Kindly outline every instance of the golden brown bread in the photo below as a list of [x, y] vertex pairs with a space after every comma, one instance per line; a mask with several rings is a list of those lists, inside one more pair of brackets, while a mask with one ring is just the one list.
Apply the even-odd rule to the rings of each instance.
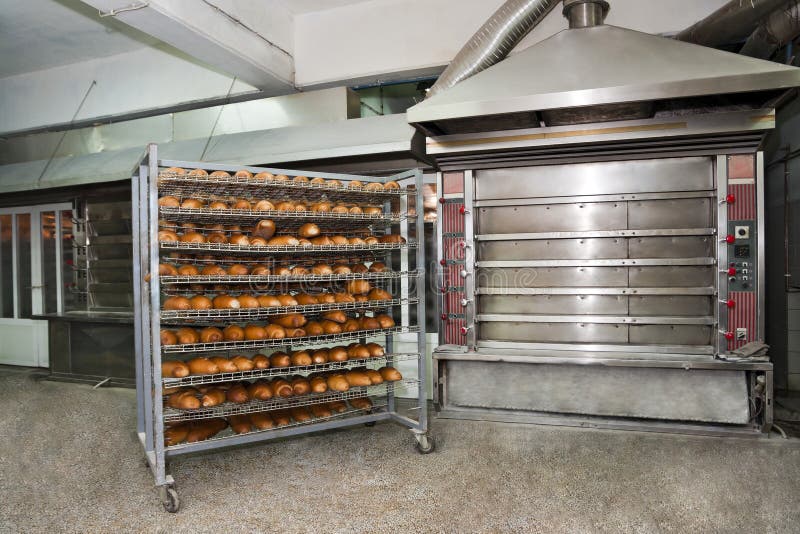
[[338, 180], [332, 179], [326, 182], [326, 186], [334, 188], [338, 188], [342, 187], [342, 183]]
[[382, 375], [376, 370], [372, 369], [368, 369], [364, 371], [368, 378], [369, 378], [372, 385], [376, 385], [380, 384], [384, 382]]
[[326, 335], [338, 334], [342, 332], [342, 327], [338, 323], [331, 321], [325, 320], [319, 321], [319, 323], [323, 330]]
[[201, 398], [201, 403], [203, 407], [212, 407], [216, 406], [225, 402], [226, 398], [226, 394], [223, 390], [216, 388], [211, 388], [204, 393]]
[[199, 342], [199, 333], [195, 330], [191, 328], [184, 327], [179, 329], [176, 333], [177, 339], [178, 344], [193, 344]]
[[307, 319], [303, 315], [299, 314], [290, 314], [286, 315], [271, 317], [270, 319], [270, 323], [279, 325], [285, 328], [298, 328], [303, 326], [307, 323]]
[[176, 233], [170, 230], [160, 230], [158, 233], [158, 242], [175, 242], [180, 241]]
[[263, 199], [258, 201], [254, 204], [252, 209], [255, 211], [271, 211], [275, 209], [275, 207], [273, 203], [266, 199]]
[[267, 246], [268, 243], [266, 239], [259, 237], [250, 237], [249, 241], [249, 245], [252, 247], [260, 247]]
[[346, 348], [342, 346], [336, 346], [328, 349], [328, 357], [329, 361], [334, 362], [340, 362], [347, 361], [348, 357]]
[[368, 268], [364, 264], [358, 263], [360, 264], [355, 264], [351, 266], [351, 270], [353, 273], [357, 273], [359, 274], [368, 272]]
[[296, 422], [301, 423], [308, 421], [312, 418], [308, 411], [305, 407], [295, 407], [290, 410], [291, 416]]
[[347, 237], [340, 235], [335, 235], [330, 237], [331, 242], [335, 245], [347, 245], [348, 241]]
[[348, 207], [344, 205], [339, 204], [339, 205], [334, 206], [331, 210], [332, 213], [348, 213], [349, 211]]
[[293, 388], [289, 382], [282, 378], [275, 378], [271, 383], [272, 391], [274, 396], [286, 398], [287, 397], [291, 397], [293, 394]]
[[391, 294], [384, 290], [379, 288], [374, 288], [369, 291], [368, 296], [369, 300], [377, 301], [378, 300], [391, 300], [392, 298]]
[[300, 244], [298, 239], [293, 236], [280, 235], [272, 238], [266, 243], [270, 246], [297, 246]]
[[348, 383], [352, 387], [356, 387], [367, 386], [371, 385], [370, 378], [363, 371], [351, 370], [345, 373], [345, 377]]
[[328, 246], [333, 244], [332, 240], [327, 236], [321, 235], [310, 239], [311, 243], [315, 246]]
[[311, 205], [311, 211], [314, 212], [322, 212], [320, 213], [330, 212], [332, 208], [332, 204], [329, 202], [318, 202]]
[[349, 404], [355, 409], [364, 410], [368, 410], [372, 408], [373, 404], [369, 398], [365, 397], [349, 399]]
[[292, 379], [291, 384], [293, 390], [293, 394], [297, 396], [301, 395], [305, 395], [309, 393], [311, 389], [309, 380], [304, 377], [299, 376]]
[[240, 264], [233, 264], [228, 267], [227, 273], [232, 276], [240, 276], [249, 274], [249, 270], [247, 266]]
[[371, 272], [388, 272], [389, 270], [385, 263], [376, 261], [371, 264], [369, 268], [370, 273]]
[[183, 276], [196, 276], [200, 274], [197, 268], [193, 265], [183, 265], [177, 268], [177, 274]]
[[178, 341], [176, 334], [170, 330], [162, 329], [160, 332], [160, 342], [162, 346], [176, 345]]
[[321, 264], [315, 264], [311, 269], [311, 273], [317, 275], [329, 275], [333, 273], [331, 266], [327, 264], [319, 263]]
[[240, 341], [244, 339], [244, 329], [237, 325], [227, 325], [223, 330], [223, 337], [225, 341]]
[[290, 201], [281, 201], [276, 204], [275, 207], [277, 211], [294, 211], [295, 207], [294, 203]]
[[[329, 355], [328, 350], [324, 349], [319, 349], [314, 351], [311, 355], [312, 360], [312, 364], [316, 364], [315, 365], [327, 363]], [[308, 333], [308, 324], [306, 327]]]
[[239, 233], [232, 233], [228, 238], [228, 242], [231, 244], [241, 246], [250, 246], [250, 241], [249, 237], [243, 234]]
[[248, 200], [244, 199], [237, 199], [232, 203], [230, 207], [235, 210], [251, 210], [252, 204]]
[[162, 361], [161, 366], [161, 371], [162, 377], [171, 378], [181, 378], [190, 375], [190, 370], [187, 364], [181, 361], [176, 361], [168, 360], [166, 361]]
[[263, 181], [272, 181], [274, 177], [275, 176], [271, 173], [264, 171], [265, 172], [260, 172], [255, 175], [254, 178]]
[[366, 183], [365, 190], [370, 191], [383, 191], [384, 189], [384, 185], [378, 182], [371, 182], [367, 184]]
[[213, 302], [214, 309], [239, 309], [241, 306], [240, 302], [237, 298], [226, 295], [221, 295], [214, 297]]
[[231, 428], [235, 433], [240, 434], [249, 433], [252, 429], [252, 427], [249, 415], [245, 414], [240, 414], [236, 415], [229, 416], [229, 423]]
[[334, 295], [330, 293], [323, 293], [316, 295], [317, 300], [319, 304], [335, 303], [336, 301]]
[[260, 304], [257, 298], [253, 296], [249, 295], [241, 295], [237, 298], [240, 304], [240, 308], [245, 309], [250, 309], [259, 308]]
[[321, 404], [315, 404], [308, 407], [314, 417], [320, 418], [329, 417], [332, 415], [332, 412], [325, 402]]
[[286, 328], [285, 331], [285, 337], [291, 338], [295, 338], [302, 337], [306, 336], [306, 331], [302, 328]]
[[235, 172], [234, 177], [236, 178], [249, 179], [253, 178], [253, 177], [252, 173], [244, 169], [242, 169]]
[[268, 380], [260, 379], [248, 386], [248, 394], [250, 398], [260, 400], [267, 400], [273, 398], [273, 390]]
[[362, 238], [358, 237], [352, 237], [348, 238], [348, 244], [361, 246], [366, 245], [366, 243]]
[[395, 322], [393, 318], [386, 314], [380, 314], [376, 316], [376, 318], [380, 324], [380, 328], [384, 329], [391, 328], [395, 326]]
[[305, 176], [301, 175], [293, 177], [293, 182], [298, 183], [308, 183], [310, 179]]
[[333, 267], [333, 274], [338, 274], [336, 275], [345, 274], [349, 274], [352, 272], [349, 266], [340, 264]]
[[226, 398], [228, 402], [240, 404], [248, 402], [250, 399], [246, 388], [242, 383], [237, 383], [229, 388], [226, 393]]
[[179, 199], [173, 196], [163, 196], [158, 199], [158, 205], [162, 207], [180, 207], [180, 203]]
[[308, 351], [302, 350], [291, 353], [290, 357], [291, 365], [296, 366], [308, 366], [313, 364], [311, 355]]
[[375, 206], [363, 206], [362, 209], [363, 213], [369, 215], [379, 215], [383, 213], [383, 212], [382, 208]]
[[191, 428], [189, 423], [182, 423], [165, 429], [164, 432], [165, 445], [168, 446], [176, 445], [185, 441]]
[[336, 303], [349, 303], [356, 302], [352, 294], [346, 293], [340, 293], [334, 293], [334, 299]]
[[166, 310], [186, 310], [190, 309], [191, 305], [189, 299], [185, 297], [179, 296], [174, 296], [166, 299], [163, 304], [163, 308]]
[[323, 327], [319, 322], [314, 321], [310, 321], [303, 327], [307, 335], [312, 336], [318, 336], [326, 334]]
[[291, 365], [290, 356], [283, 352], [274, 352], [269, 358], [271, 367], [276, 368], [288, 367]]
[[250, 420], [253, 426], [258, 430], [266, 430], [274, 427], [275, 423], [269, 413], [265, 412], [258, 412], [250, 414]]
[[321, 185], [325, 184], [325, 180], [323, 178], [319, 177], [315, 177], [310, 180], [310, 183], [313, 184]]
[[267, 333], [264, 327], [257, 325], [250, 324], [245, 326], [244, 331], [244, 336], [245, 340], [261, 340], [267, 338]]
[[372, 342], [373, 343], [366, 343], [366, 347], [368, 350], [370, 357], [382, 357], [385, 353], [384, 347], [376, 343]]
[[344, 392], [348, 391], [350, 387], [349, 383], [345, 376], [341, 374], [334, 374], [327, 377], [327, 384], [329, 389], [333, 391]]
[[255, 365], [252, 360], [242, 355], [232, 356], [231, 361], [235, 366], [237, 370], [241, 372], [250, 371], [254, 369]]
[[252, 357], [252, 359], [255, 369], [265, 369], [269, 368], [270, 364], [269, 359], [266, 355], [262, 354], [257, 354]]
[[196, 421], [191, 423], [191, 427], [186, 440], [187, 442], [191, 443], [208, 439], [212, 437], [227, 427], [227, 422], [223, 419], [207, 419], [209, 420]]
[[203, 375], [220, 373], [219, 367], [210, 359], [203, 357], [197, 357], [188, 361], [187, 364], [192, 375]]
[[218, 367], [220, 372], [224, 373], [228, 373], [237, 372], [238, 370], [236, 366], [232, 361], [227, 358], [218, 356], [208, 358]]
[[398, 370], [393, 367], [389, 366], [385, 366], [377, 370], [381, 375], [385, 381], [395, 381], [402, 380], [402, 375]]
[[207, 297], [203, 295], [194, 295], [189, 301], [191, 309], [196, 310], [207, 310], [212, 308], [213, 306], [212, 300]]
[[270, 416], [273, 420], [277, 426], [285, 426], [290, 424], [291, 420], [287, 411], [285, 410], [275, 410], [270, 412]]
[[342, 326], [342, 331], [346, 333], [353, 332], [357, 331], [361, 329], [359, 321], [357, 319], [349, 318]]
[[298, 230], [298, 235], [305, 238], [311, 238], [319, 236], [321, 232], [320, 228], [317, 224], [313, 223], [304, 223]]
[[262, 276], [267, 276], [271, 274], [271, 272], [269, 268], [265, 266], [257, 266], [252, 269], [250, 273], [251, 275]]
[[331, 311], [325, 312], [321, 314], [322, 319], [335, 322], [340, 324], [344, 323], [347, 319], [346, 315], [343, 311], [339, 310], [333, 310]]
[[280, 301], [276, 296], [270, 295], [261, 295], [256, 298], [260, 307], [265, 308], [273, 307], [282, 305]]
[[380, 322], [374, 317], [362, 316], [359, 320], [359, 326], [361, 330], [377, 330], [381, 328]]
[[208, 208], [212, 210], [226, 210], [228, 209], [228, 205], [224, 202], [220, 201], [217, 200], [210, 203], [209, 202]]
[[261, 237], [268, 240], [275, 235], [276, 227], [274, 221], [267, 219], [262, 219], [254, 226], [252, 231], [252, 235], [256, 237]]
[[223, 268], [216, 265], [206, 265], [201, 269], [201, 274], [205, 276], [224, 276], [227, 274]]
[[321, 376], [315, 376], [310, 379], [310, 388], [311, 392], [316, 393], [322, 393], [326, 392], [328, 388], [326, 379]]
[[384, 189], [387, 190], [399, 190], [400, 188], [399, 184], [395, 181], [389, 181], [384, 184]]
[[277, 296], [277, 297], [280, 302], [282, 306], [298, 306], [298, 301], [294, 297], [288, 294], [281, 294]]
[[211, 178], [222, 179], [230, 179], [231, 177], [229, 173], [225, 171], [217, 170], [219, 171], [213, 171], [210, 175]]
[[348, 183], [348, 188], [354, 189], [358, 189], [362, 188], [364, 184], [360, 181], [356, 180], [353, 180]]
[[311, 305], [318, 304], [318, 300], [315, 296], [305, 293], [301, 293], [294, 296], [295, 299], [298, 305]]
[[304, 267], [299, 265], [294, 267], [293, 267], [290, 272], [291, 277], [292, 276], [304, 276], [308, 274], [308, 270]]
[[332, 401], [328, 403], [328, 407], [334, 412], [336, 413], [340, 413], [346, 411], [347, 409], [346, 403], [343, 401]]
[[346, 292], [355, 295], [360, 294], [364, 294], [369, 293], [371, 289], [371, 285], [368, 281], [364, 280], [352, 280], [348, 281], [345, 287]]
[[200, 332], [200, 341], [203, 343], [215, 343], [219, 342], [223, 340], [223, 332], [219, 328], [215, 327], [204, 327]]
[[171, 395], [167, 399], [167, 403], [169, 407], [177, 409], [188, 410], [193, 410], [201, 407], [201, 401], [196, 397], [197, 391], [193, 389], [188, 391], [180, 391]]
[[269, 324], [265, 328], [266, 335], [268, 339], [282, 339], [287, 337], [287, 333], [285, 329], [278, 325]]
[[368, 348], [364, 345], [358, 344], [354, 344], [349, 346], [347, 350], [349, 359], [361, 359], [370, 357], [370, 353]]

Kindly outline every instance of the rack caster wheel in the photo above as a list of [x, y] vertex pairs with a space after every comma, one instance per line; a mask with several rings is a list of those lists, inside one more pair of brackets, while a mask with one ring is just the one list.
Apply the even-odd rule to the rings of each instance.
[[416, 434], [415, 437], [417, 442], [416, 442], [415, 446], [417, 450], [420, 454], [429, 454], [435, 451], [435, 442], [432, 436], [425, 434]]
[[177, 492], [173, 487], [165, 486], [160, 489], [160, 495], [163, 507], [168, 513], [177, 513], [180, 508], [180, 501]]

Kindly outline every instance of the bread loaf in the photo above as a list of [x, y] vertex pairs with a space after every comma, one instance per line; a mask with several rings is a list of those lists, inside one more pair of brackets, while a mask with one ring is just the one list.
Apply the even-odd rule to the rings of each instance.
[[274, 396], [285, 398], [293, 396], [293, 389], [289, 382], [284, 379], [280, 378], [275, 378], [271, 383], [272, 391]]
[[275, 410], [270, 412], [270, 416], [273, 420], [277, 426], [285, 426], [290, 424], [291, 420], [287, 411], [285, 410]]
[[296, 422], [301, 423], [311, 420], [311, 415], [305, 407], [295, 407], [290, 410], [291, 416]]
[[321, 418], [330, 417], [332, 414], [332, 412], [325, 402], [321, 404], [315, 404], [308, 407], [310, 411], [314, 417]]
[[356, 302], [352, 294], [346, 293], [335, 293], [334, 298], [336, 303], [349, 303]]
[[371, 289], [371, 285], [368, 281], [364, 280], [352, 280], [348, 281], [345, 287], [346, 292], [352, 294], [364, 294], [369, 293]]
[[239, 309], [241, 305], [238, 299], [234, 297], [227, 295], [219, 295], [214, 298], [212, 302], [215, 309]]
[[204, 375], [221, 373], [219, 367], [210, 359], [203, 357], [197, 357], [188, 361], [187, 364], [192, 375]]
[[361, 274], [359, 273], [364, 273], [368, 272], [369, 269], [363, 264], [358, 263], [360, 264], [354, 264], [351, 268], [351, 272]]
[[226, 398], [226, 394], [223, 390], [216, 388], [211, 388], [204, 393], [201, 398], [201, 402], [202, 406], [207, 408], [216, 406], [221, 404], [225, 402]]
[[326, 378], [319, 376], [315, 376], [310, 379], [310, 388], [311, 392], [316, 393], [322, 393], [326, 392], [328, 388]]
[[180, 207], [181, 201], [180, 203], [179, 199], [173, 196], [163, 196], [158, 199], [158, 205], [162, 207], [176, 207], [174, 208]]
[[272, 238], [266, 243], [270, 246], [299, 246], [299, 240], [293, 236], [280, 235]]
[[332, 321], [336, 323], [342, 324], [347, 321], [347, 316], [343, 311], [339, 310], [334, 310], [326, 312], [321, 314], [322, 319], [329, 321]]
[[393, 328], [395, 325], [395, 320], [390, 316], [385, 314], [381, 314], [376, 316], [376, 320], [377, 319], [382, 329]]
[[341, 275], [344, 274], [349, 274], [352, 272], [349, 266], [339, 264], [341, 265], [338, 265], [334, 266], [332, 270], [333, 274]]
[[314, 177], [316, 178], [312, 178], [310, 181], [311, 184], [321, 185], [325, 184], [325, 180], [324, 179], [319, 177]]
[[265, 199], [257, 201], [252, 208], [254, 211], [270, 211], [275, 210], [274, 204], [268, 200]]
[[330, 293], [323, 293], [316, 295], [316, 296], [318, 303], [322, 304], [335, 303], [336, 301], [334, 295]]
[[170, 446], [179, 444], [185, 441], [190, 430], [190, 423], [182, 423], [165, 429], [164, 432], [165, 445]]
[[215, 343], [219, 342], [223, 340], [223, 332], [219, 328], [215, 327], [204, 327], [200, 332], [200, 341], [203, 343]]
[[193, 344], [199, 342], [199, 334], [195, 329], [189, 328], [184, 327], [179, 329], [176, 333], [177, 339], [178, 344]]
[[233, 264], [228, 267], [227, 273], [232, 276], [241, 276], [249, 274], [249, 270], [247, 266], [240, 264]]
[[395, 181], [389, 181], [384, 184], [384, 189], [387, 190], [399, 190], [400, 188], [399, 184]]
[[255, 236], [257, 237], [250, 237], [249, 241], [249, 245], [252, 247], [264, 247], [268, 245], [268, 243], [266, 239], [259, 237]]
[[297, 338], [306, 336], [306, 331], [301, 328], [286, 328], [285, 331], [285, 337], [290, 338]]
[[326, 181], [326, 186], [333, 188], [338, 188], [342, 187], [342, 183], [339, 180], [333, 179]]
[[193, 389], [180, 391], [171, 395], [167, 398], [167, 403], [169, 407], [184, 410], [193, 410], [201, 408], [201, 401], [196, 397], [197, 391]]
[[388, 272], [389, 270], [387, 266], [382, 262], [378, 262], [376, 261], [371, 264], [369, 268], [370, 273], [371, 272]]
[[384, 185], [378, 182], [370, 182], [365, 186], [365, 190], [370, 191], [383, 191], [384, 189]]
[[348, 239], [348, 244], [353, 245], [361, 246], [366, 245], [366, 243], [362, 238], [358, 237], [351, 237], [349, 238]]
[[349, 390], [350, 386], [348, 381], [343, 374], [334, 374], [327, 377], [327, 384], [329, 389], [333, 391], [341, 392], [345, 392]]
[[330, 212], [333, 206], [330, 202], [318, 202], [311, 205], [311, 211], [314, 212], [322, 212], [320, 213]]
[[345, 373], [345, 377], [348, 383], [351, 387], [355, 387], [368, 386], [372, 384], [368, 376], [362, 371], [350, 370]]
[[227, 358], [218, 356], [208, 358], [218, 367], [220, 372], [224, 373], [228, 373], [237, 372], [238, 370], [236, 366], [232, 361]]
[[226, 398], [228, 402], [240, 404], [248, 402], [250, 399], [246, 388], [242, 383], [237, 383], [227, 390], [226, 394]]
[[333, 413], [341, 413], [347, 410], [346, 402], [342, 401], [332, 401], [327, 404]]
[[381, 375], [385, 381], [395, 381], [402, 380], [402, 374], [393, 367], [389, 366], [385, 366], [377, 370]]
[[348, 354], [348, 359], [361, 359], [370, 357], [369, 349], [365, 346], [360, 344], [354, 344], [349, 346], [347, 350]]
[[304, 267], [299, 265], [294, 267], [290, 270], [290, 275], [293, 276], [304, 276], [308, 274], [308, 270]]
[[[329, 356], [328, 350], [324, 349], [319, 349], [314, 351], [311, 355], [312, 363], [316, 365], [327, 363]], [[306, 328], [308, 330], [308, 324]]]
[[318, 300], [315, 296], [305, 293], [301, 293], [294, 296], [295, 299], [298, 305], [311, 305], [318, 304]]
[[227, 274], [223, 268], [216, 265], [206, 265], [201, 269], [201, 274], [205, 276], [226, 276]]
[[377, 330], [381, 328], [380, 322], [374, 317], [362, 316], [359, 320], [359, 326], [361, 330]]
[[383, 212], [382, 208], [375, 206], [366, 206], [361, 208], [364, 214], [369, 215], [379, 215], [383, 213]]
[[228, 238], [228, 242], [233, 245], [242, 246], [250, 246], [250, 242], [249, 237], [245, 235], [240, 233], [232, 233]]
[[330, 265], [322, 263], [314, 265], [311, 269], [311, 273], [317, 275], [329, 275], [333, 273], [333, 271]]
[[289, 315], [274, 316], [269, 319], [272, 324], [276, 324], [281, 326], [285, 328], [298, 328], [303, 326], [307, 323], [307, 319], [303, 315], [299, 314], [287, 314]]
[[282, 305], [280, 301], [276, 296], [270, 295], [261, 295], [256, 298], [260, 307], [265, 308], [280, 306]]
[[294, 396], [305, 395], [311, 391], [309, 379], [299, 376], [293, 378], [291, 382]]
[[266, 430], [274, 427], [275, 423], [270, 415], [266, 412], [258, 412], [250, 414], [250, 420], [253, 426], [258, 430]]
[[271, 173], [264, 171], [265, 172], [260, 172], [255, 175], [254, 178], [261, 181], [271, 181], [274, 179], [274, 175]]
[[336, 346], [328, 349], [328, 357], [329, 361], [334, 362], [342, 362], [347, 361], [348, 357], [346, 348], [341, 346]]
[[288, 294], [281, 294], [277, 296], [277, 297], [280, 302], [281, 306], [298, 306], [298, 301], [294, 297]]
[[238, 210], [252, 210], [252, 204], [248, 200], [244, 199], [238, 199], [231, 205], [231, 209]]
[[347, 237], [340, 235], [335, 235], [330, 237], [331, 242], [335, 245], [346, 245], [349, 243]]
[[324, 235], [321, 235], [310, 239], [311, 243], [315, 246], [329, 246], [333, 244], [333, 241], [329, 237]]
[[368, 410], [372, 408], [373, 404], [369, 398], [365, 397], [349, 399], [349, 403], [354, 409], [363, 410]]
[[158, 233], [158, 242], [175, 242], [180, 241], [176, 233], [170, 230], [160, 230]]
[[290, 201], [281, 201], [276, 204], [275, 207], [277, 211], [294, 211], [295, 207], [294, 203]]
[[252, 429], [252, 427], [249, 415], [245, 414], [237, 414], [229, 417], [229, 423], [231, 428], [235, 433], [240, 434], [249, 433]]
[[181, 361], [166, 360], [168, 361], [162, 361], [161, 366], [161, 371], [162, 377], [169, 378], [181, 378], [190, 375], [190, 370], [187, 364]]
[[320, 228], [317, 224], [313, 223], [304, 223], [298, 230], [298, 235], [305, 238], [313, 238], [319, 236], [321, 232]]
[[251, 399], [266, 400], [273, 398], [273, 392], [270, 382], [264, 379], [260, 379], [248, 386], [248, 395]]
[[259, 221], [253, 228], [252, 235], [257, 237], [261, 237], [268, 240], [274, 236], [276, 229], [275, 223], [271, 220], [268, 219], [264, 219]]
[[370, 381], [372, 385], [376, 385], [380, 384], [384, 382], [382, 375], [376, 370], [372, 369], [368, 369], [364, 371]]
[[274, 368], [278, 368], [289, 367], [291, 364], [289, 355], [283, 352], [274, 352], [269, 358], [270, 362], [270, 366]]
[[370, 357], [379, 357], [384, 356], [385, 352], [384, 348], [380, 345], [376, 343], [366, 343], [366, 347], [368, 350]]
[[176, 274], [183, 276], [196, 276], [200, 274], [197, 268], [193, 265], [181, 265], [177, 270]]
[[232, 356], [231, 361], [235, 366], [238, 371], [243, 372], [254, 370], [255, 366], [254, 362], [250, 359], [242, 355]]
[[391, 294], [384, 290], [379, 288], [374, 288], [369, 291], [368, 296], [369, 300], [377, 301], [382, 300], [391, 300], [392, 298]]
[[241, 309], [252, 309], [260, 307], [260, 304], [257, 298], [250, 295], [239, 295], [238, 299]]
[[294, 352], [290, 355], [291, 366], [308, 366], [313, 364], [311, 355], [308, 351], [302, 350]]
[[208, 208], [212, 210], [226, 210], [228, 209], [228, 205], [224, 202], [220, 201], [217, 200], [210, 203], [209, 202]]
[[319, 323], [323, 330], [325, 335], [329, 335], [338, 334], [342, 332], [342, 327], [338, 323], [331, 321], [327, 320], [323, 320], [319, 322]]
[[179, 296], [175, 296], [165, 299], [162, 307], [166, 310], [186, 310], [190, 309], [191, 305], [189, 299], [185, 297]]
[[319, 322], [314, 321], [310, 321], [303, 327], [306, 332], [307, 336], [318, 336], [326, 334], [323, 327]]
[[250, 274], [256, 276], [267, 276], [271, 274], [271, 272], [269, 268], [265, 266], [256, 266], [251, 270]]
[[160, 342], [162, 346], [176, 345], [179, 342], [175, 333], [171, 331], [163, 328], [160, 332]]
[[244, 329], [236, 325], [228, 325], [223, 330], [223, 339], [226, 341], [240, 341], [244, 339]]
[[244, 340], [262, 340], [267, 338], [267, 333], [265, 328], [260, 325], [246, 325], [244, 329]]
[[283, 339], [287, 337], [287, 332], [282, 326], [270, 324], [265, 327], [265, 330], [267, 339]]
[[256, 369], [265, 369], [269, 368], [270, 364], [269, 359], [266, 355], [262, 354], [257, 354], [252, 357], [252, 361]]
[[194, 310], [207, 310], [213, 308], [213, 304], [212, 300], [207, 297], [203, 295], [196, 295], [189, 299], [190, 308]]
[[227, 427], [227, 422], [222, 419], [214, 418], [216, 419], [211, 419], [192, 422], [190, 430], [187, 436], [187, 442], [191, 443], [208, 439], [212, 437]]
[[362, 329], [358, 320], [350, 318], [342, 326], [342, 331], [346, 333], [353, 332], [357, 331]]
[[254, 178], [253, 177], [252, 173], [244, 169], [240, 170], [238, 170], [234, 175], [235, 178], [245, 179], [250, 180], [248, 179]]

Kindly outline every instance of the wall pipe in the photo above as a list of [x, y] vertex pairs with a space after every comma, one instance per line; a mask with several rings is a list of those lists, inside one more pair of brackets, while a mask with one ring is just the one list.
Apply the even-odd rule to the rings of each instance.
[[755, 31], [760, 21], [773, 12], [789, 4], [792, 0], [730, 0], [729, 2], [705, 18], [675, 35], [675, 39], [711, 47], [715, 47], [744, 41]]
[[744, 46], [740, 51], [740, 54], [763, 59], [770, 59], [778, 49], [790, 42], [800, 33], [800, 0], [792, 0], [785, 6], [769, 15], [750, 36]]

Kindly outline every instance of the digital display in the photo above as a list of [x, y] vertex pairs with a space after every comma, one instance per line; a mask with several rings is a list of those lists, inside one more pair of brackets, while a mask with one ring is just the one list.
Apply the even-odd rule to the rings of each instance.
[[737, 258], [750, 258], [750, 245], [734, 245], [734, 256]]

